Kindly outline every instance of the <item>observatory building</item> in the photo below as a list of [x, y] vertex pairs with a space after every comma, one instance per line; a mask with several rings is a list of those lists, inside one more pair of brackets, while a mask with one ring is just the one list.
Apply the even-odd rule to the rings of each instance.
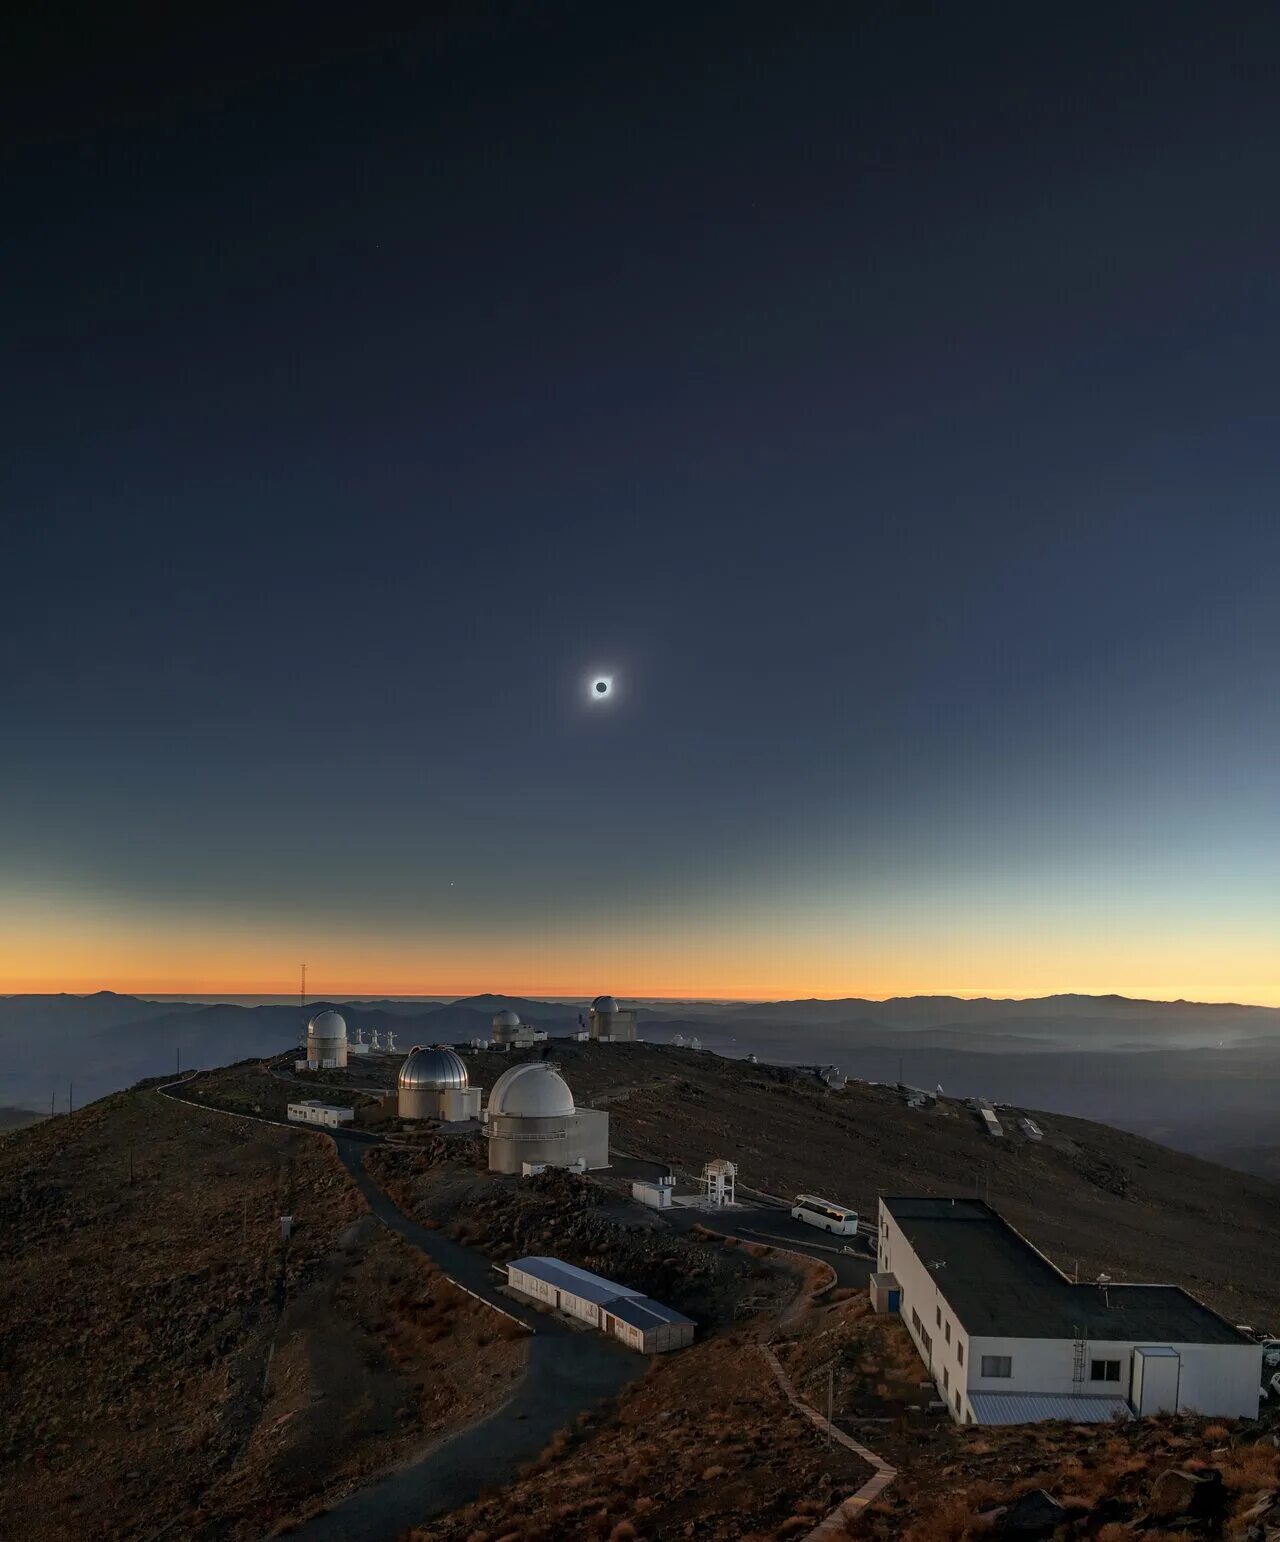
[[529, 1061], [511, 1067], [500, 1076], [491, 1090], [484, 1116], [487, 1129], [490, 1171], [521, 1174], [526, 1163], [563, 1168], [595, 1169], [608, 1167], [608, 1114], [603, 1111], [576, 1108], [570, 1088], [555, 1066], [545, 1061]]
[[539, 1030], [522, 1022], [515, 1010], [505, 1009], [495, 1014], [492, 1020], [492, 1043], [497, 1048], [525, 1047], [538, 1042], [545, 1042], [547, 1035], [546, 1030]]
[[311, 1017], [307, 1027], [306, 1040], [306, 1067], [311, 1070], [346, 1067], [347, 1063], [348, 1042], [346, 1022], [342, 1015], [331, 1007], [320, 1011]]
[[636, 1037], [635, 1011], [623, 1011], [613, 996], [604, 995], [596, 997], [591, 1006], [589, 1028], [591, 1039], [601, 1041], [634, 1041]]
[[470, 1087], [468, 1071], [462, 1059], [449, 1047], [438, 1045], [433, 1047], [415, 1046], [404, 1061], [398, 1076], [398, 1114], [401, 1119], [437, 1119], [447, 1122], [457, 1122], [478, 1117], [480, 1110], [480, 1089]]

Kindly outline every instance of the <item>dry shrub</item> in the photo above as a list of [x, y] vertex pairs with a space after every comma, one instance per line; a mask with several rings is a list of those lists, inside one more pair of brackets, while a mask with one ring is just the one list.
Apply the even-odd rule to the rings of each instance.
[[1215, 1441], [1227, 1438], [1231, 1432], [1230, 1427], [1223, 1423], [1215, 1422], [1206, 1425], [1202, 1431], [1202, 1435], [1206, 1440]]
[[1276, 1486], [1280, 1459], [1280, 1451], [1268, 1443], [1256, 1443], [1238, 1449], [1224, 1457], [1219, 1464], [1226, 1486], [1233, 1490], [1259, 1490]]
[[1096, 1542], [1133, 1542], [1133, 1533], [1126, 1524], [1115, 1522], [1104, 1525], [1097, 1534]]
[[726, 1470], [724, 1466], [719, 1464], [714, 1464], [704, 1469], [701, 1474], [701, 1480], [705, 1482], [711, 1482], [723, 1476]]
[[773, 1250], [766, 1245], [761, 1243], [753, 1243], [748, 1246], [747, 1251], [752, 1258], [759, 1260], [770, 1256]]
[[959, 1542], [974, 1517], [970, 1504], [964, 1495], [955, 1495], [940, 1503], [924, 1516], [914, 1522], [901, 1536], [901, 1542]]
[[793, 1536], [801, 1532], [812, 1529], [812, 1522], [810, 1518], [798, 1515], [792, 1515], [782, 1522], [775, 1535], [780, 1538]]
[[633, 1542], [637, 1535], [636, 1529], [630, 1521], [622, 1520], [613, 1527], [609, 1535], [609, 1542]]

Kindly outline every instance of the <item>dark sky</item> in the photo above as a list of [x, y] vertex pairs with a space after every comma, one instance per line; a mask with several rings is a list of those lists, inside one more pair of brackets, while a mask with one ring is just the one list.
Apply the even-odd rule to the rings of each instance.
[[[11, 116], [3, 167], [5, 385], [0, 640], [0, 990], [52, 984], [270, 989], [308, 955], [322, 989], [564, 989], [741, 994], [1098, 989], [1280, 1000], [1277, 781], [1280, 15], [1273, 6], [610, 6], [597, 4], [419, 8], [261, 6], [253, 16], [32, 11], [4, 40]], [[616, 681], [607, 703], [586, 700], [596, 671]]]

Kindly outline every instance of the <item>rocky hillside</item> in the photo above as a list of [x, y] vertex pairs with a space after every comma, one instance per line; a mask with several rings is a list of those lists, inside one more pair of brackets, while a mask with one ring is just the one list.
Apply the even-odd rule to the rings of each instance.
[[[237, 1121], [139, 1089], [0, 1139], [0, 1537], [46, 1542], [144, 1539], [168, 1532], [196, 1542], [256, 1540], [282, 1520], [307, 1513], [458, 1417], [473, 1416], [503, 1399], [523, 1363], [524, 1345], [495, 1332], [493, 1317], [372, 1220], [327, 1141], [301, 1133]], [[280, 1241], [280, 1215], [295, 1218], [288, 1249]]]

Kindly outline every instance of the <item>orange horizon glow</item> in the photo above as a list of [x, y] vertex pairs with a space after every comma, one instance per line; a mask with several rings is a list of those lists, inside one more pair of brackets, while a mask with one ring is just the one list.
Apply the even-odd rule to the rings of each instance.
[[[809, 983], [782, 982], [753, 990], [695, 983], [659, 987], [609, 978], [584, 981], [511, 980], [493, 976], [445, 985], [410, 982], [327, 981], [308, 975], [306, 1001], [433, 998], [456, 999], [487, 994], [508, 997], [590, 999], [604, 991], [624, 999], [671, 1001], [753, 1002], [857, 999], [876, 1002], [897, 998], [939, 996], [965, 1000], [1023, 1001], [1067, 994], [1169, 1003], [1272, 1007], [1280, 1006], [1280, 991], [1268, 1000], [1226, 994], [1202, 995], [1152, 985], [1065, 985], [1060, 983], [1004, 989], [913, 982], [892, 986], [839, 985], [816, 989]], [[226, 979], [155, 976], [66, 977], [0, 978], [0, 996], [35, 994], [90, 995], [103, 990], [142, 998], [159, 996], [226, 997], [274, 996], [287, 999], [299, 996], [299, 981]]]

